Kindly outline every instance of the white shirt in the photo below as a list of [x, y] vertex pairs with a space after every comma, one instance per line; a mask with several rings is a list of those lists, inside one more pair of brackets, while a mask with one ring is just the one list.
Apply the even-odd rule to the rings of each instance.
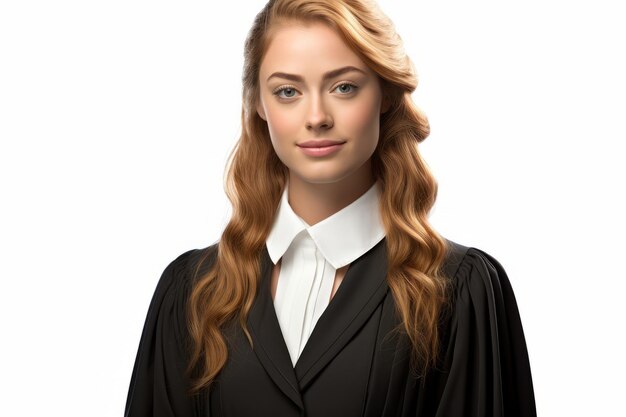
[[274, 306], [281, 329], [294, 366], [318, 320], [329, 303], [337, 269], [349, 264], [364, 254], [382, 240], [386, 234], [380, 217], [379, 204], [381, 190], [379, 180], [367, 192], [346, 207], [312, 226], [309, 225], [293, 211], [288, 201], [288, 185], [285, 187], [272, 228], [266, 242], [269, 255], [275, 265], [282, 256], [282, 260], [274, 302]]

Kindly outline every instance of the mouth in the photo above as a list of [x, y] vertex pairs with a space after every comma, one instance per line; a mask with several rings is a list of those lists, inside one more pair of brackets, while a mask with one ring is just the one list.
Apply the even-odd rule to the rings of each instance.
[[329, 140], [323, 139], [325, 140], [312, 140], [299, 143], [296, 145], [302, 148], [326, 148], [338, 145], [340, 145], [346, 142], [347, 141], [341, 141]]
[[331, 155], [340, 150], [345, 142], [335, 142], [325, 146], [302, 146], [298, 145], [303, 153], [309, 156], [314, 157], [321, 157]]

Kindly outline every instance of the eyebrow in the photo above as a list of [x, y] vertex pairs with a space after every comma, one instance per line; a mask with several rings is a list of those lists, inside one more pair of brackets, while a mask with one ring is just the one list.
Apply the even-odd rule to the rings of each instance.
[[[356, 71], [361, 73], [366, 74], [363, 70], [353, 66], [347, 66], [340, 68], [326, 72], [323, 76], [323, 80], [330, 79], [348, 72]], [[274, 77], [278, 77], [283, 78], [297, 82], [301, 82], [304, 80], [301, 76], [294, 74], [290, 74], [282, 72], [275, 72], [267, 78], [267, 81]]]

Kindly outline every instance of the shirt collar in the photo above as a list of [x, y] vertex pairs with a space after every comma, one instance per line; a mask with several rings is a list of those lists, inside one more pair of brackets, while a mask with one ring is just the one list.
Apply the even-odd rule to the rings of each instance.
[[314, 225], [310, 226], [295, 213], [288, 202], [288, 184], [285, 186], [273, 225], [266, 241], [267, 250], [274, 264], [283, 256], [296, 236], [304, 230], [308, 232], [318, 249], [329, 263], [336, 269], [340, 268], [352, 262], [375, 246], [386, 234], [380, 217], [379, 204], [381, 189], [380, 181], [377, 180], [363, 195], [346, 207]]

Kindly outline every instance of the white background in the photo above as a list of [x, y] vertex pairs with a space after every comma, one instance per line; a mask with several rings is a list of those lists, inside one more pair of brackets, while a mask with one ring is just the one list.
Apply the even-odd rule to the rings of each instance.
[[[122, 416], [134, 360], [148, 305], [161, 272], [170, 261], [188, 249], [205, 247], [217, 240], [231, 212], [222, 185], [226, 157], [240, 134], [242, 45], [253, 18], [266, 1], [195, 2], [183, 1], [18, 1], [0, 2], [0, 330], [1, 416]], [[428, 115], [433, 133], [420, 147], [439, 182], [439, 196], [430, 218], [439, 232], [452, 240], [487, 251], [503, 264], [515, 291], [528, 344], [539, 416], [625, 416], [624, 268], [624, 167], [626, 72], [624, 45], [626, 26], [617, 1], [420, 1], [414, 2], [381, 0], [379, 4], [395, 23], [421, 80], [413, 99]]]

